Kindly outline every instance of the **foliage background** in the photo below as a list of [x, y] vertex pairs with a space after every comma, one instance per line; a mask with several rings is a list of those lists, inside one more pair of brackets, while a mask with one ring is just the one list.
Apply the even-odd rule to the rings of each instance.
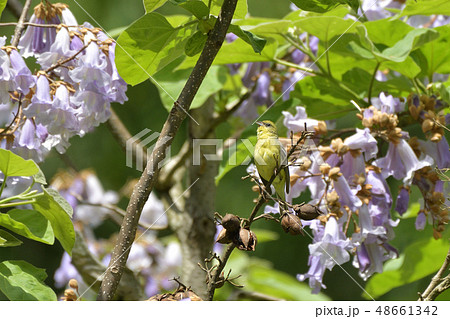
[[[58, 171], [67, 167], [65, 160], [70, 160], [78, 170], [89, 168], [96, 172], [105, 189], [119, 190], [131, 179], [140, 177], [140, 172], [125, 165], [125, 155], [104, 123], [94, 131], [82, 138], [76, 136], [71, 139], [71, 146], [62, 158], [54, 149], [40, 166], [49, 182]], [[293, 237], [286, 235], [276, 223], [261, 223], [256, 226], [270, 231], [268, 235], [277, 239], [261, 242], [251, 256], [263, 259], [272, 264], [273, 269], [287, 273], [295, 281], [295, 274], [308, 272], [307, 262], [309, 238], [300, 236]], [[157, 89], [149, 80], [137, 86], [128, 88], [127, 95], [130, 100], [123, 105], [115, 104], [113, 108], [133, 136], [146, 127], [156, 132], [160, 130], [168, 114], [162, 103]], [[119, 31], [144, 14], [142, 0], [81, 0], [77, 1], [95, 20], [90, 17], [74, 1], [66, 0], [71, 10], [80, 22], [87, 21], [117, 35]], [[246, 166], [240, 166], [229, 173], [222, 179], [217, 189], [216, 210], [220, 212], [232, 212], [245, 216], [252, 210], [255, 193], [250, 190], [249, 182], [242, 182], [241, 177], [245, 175]], [[21, 249], [3, 248], [0, 261], [12, 259], [23, 259], [38, 267], [46, 269], [48, 276], [46, 283], [58, 293], [62, 292], [54, 287], [53, 276], [60, 263], [63, 250], [57, 240], [53, 246], [46, 245], [19, 237], [24, 243]], [[357, 270], [348, 263], [343, 266], [345, 272], [337, 266], [332, 272], [326, 272], [324, 281], [328, 289], [321, 291], [332, 300], [366, 300], [361, 290], [349, 276], [354, 277], [363, 288], [367, 284], [358, 275]], [[395, 230], [397, 236], [391, 243], [402, 253], [412, 241], [433, 241], [430, 226], [422, 232], [417, 232], [414, 227], [414, 217], [402, 221]], [[249, 13], [253, 16], [276, 18], [281, 18], [290, 12], [288, 0], [248, 0]], [[382, 300], [417, 300], [417, 291], [422, 291], [430, 281], [431, 275], [414, 282], [394, 289], [378, 298]], [[413, 272], [417, 262], [421, 261], [421, 267], [439, 267], [445, 255], [440, 259], [423, 260], [419, 252], [404, 273]], [[118, 230], [118, 226], [112, 222], [107, 222], [96, 230], [96, 235], [107, 237], [112, 232]], [[185, 121], [183, 125], [172, 146], [175, 153], [185, 140], [187, 129]], [[163, 14], [174, 14], [182, 12], [169, 2], [155, 11]], [[0, 21], [4, 22], [17, 20], [6, 8]], [[229, 286], [216, 291], [216, 300], [226, 296]], [[226, 123], [218, 128], [218, 138], [226, 137]], [[450, 300], [450, 290], [438, 296], [437, 300]], [[2, 34], [12, 34], [13, 28], [2, 27]], [[127, 200], [123, 199], [119, 206], [126, 208]], [[275, 275], [261, 273], [262, 278]], [[240, 256], [244, 252], [234, 252], [233, 255]], [[6, 299], [0, 292], [0, 301]], [[417, 194], [412, 193], [412, 202]], [[32, 8], [39, 2], [33, 1]], [[395, 268], [395, 260], [390, 263]], [[307, 284], [301, 283], [308, 290]], [[234, 264], [239, 268], [239, 263]], [[390, 270], [386, 265], [385, 270]]]

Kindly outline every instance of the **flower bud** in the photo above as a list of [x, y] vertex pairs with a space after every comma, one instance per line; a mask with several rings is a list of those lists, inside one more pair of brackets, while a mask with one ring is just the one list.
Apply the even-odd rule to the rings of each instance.
[[77, 297], [74, 291], [70, 289], [66, 289], [64, 293], [64, 298], [62, 298], [66, 301], [76, 301], [77, 299]]
[[290, 233], [292, 235], [297, 235], [301, 234], [304, 235], [302, 228], [302, 224], [300, 219], [297, 215], [285, 213], [282, 217], [281, 220], [281, 225], [283, 229], [286, 233]]
[[236, 216], [231, 214], [227, 214], [223, 217], [222, 222], [222, 226], [230, 232], [235, 232], [239, 230], [240, 226], [240, 222], [239, 217]]
[[69, 287], [73, 289], [78, 290], [78, 283], [76, 279], [70, 279], [69, 283]]

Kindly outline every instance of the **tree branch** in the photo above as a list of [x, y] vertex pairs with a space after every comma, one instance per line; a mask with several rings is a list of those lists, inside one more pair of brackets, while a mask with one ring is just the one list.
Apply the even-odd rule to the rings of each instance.
[[436, 274], [432, 279], [429, 285], [426, 289], [423, 294], [418, 293], [420, 296], [419, 301], [433, 301], [441, 293], [445, 290], [450, 288], [450, 273], [444, 278], [442, 278], [444, 272], [448, 270], [450, 265], [450, 248], [443, 264], [439, 270]]
[[209, 34], [203, 50], [183, 89], [171, 110], [158, 139], [144, 171], [139, 181], [135, 186], [128, 205], [125, 218], [118, 235], [118, 239], [113, 251], [111, 261], [108, 267], [101, 286], [97, 300], [111, 300], [114, 296], [116, 290], [123, 273], [130, 249], [136, 234], [137, 226], [142, 209], [150, 194], [157, 180], [160, 167], [160, 163], [164, 160], [167, 148], [171, 145], [174, 138], [185, 117], [196, 94], [213, 61], [221, 47], [230, 24], [237, 4], [237, 0], [224, 0], [220, 14], [213, 29]]
[[25, 25], [24, 23], [31, 5], [32, 0], [26, 0], [26, 1], [23, 7], [21, 15], [15, 29], [14, 33], [14, 37], [11, 43], [12, 46], [17, 47], [19, 43], [20, 38], [24, 29], [25, 29]]

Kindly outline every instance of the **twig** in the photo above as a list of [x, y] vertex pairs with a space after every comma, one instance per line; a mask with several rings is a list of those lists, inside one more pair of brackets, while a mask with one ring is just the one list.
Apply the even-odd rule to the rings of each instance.
[[186, 83], [176, 102], [174, 104], [165, 123], [144, 171], [140, 179], [134, 188], [126, 212], [126, 216], [119, 232], [117, 242], [112, 253], [111, 260], [104, 277], [98, 296], [97, 300], [110, 300], [113, 298], [124, 269], [136, 232], [139, 219], [142, 209], [156, 183], [159, 171], [159, 165], [165, 158], [166, 150], [171, 144], [189, 110], [191, 104], [212, 63], [223, 43], [234, 13], [237, 4], [237, 0], [224, 0], [221, 11], [213, 29], [209, 34], [203, 50]]
[[443, 264], [439, 270], [436, 274], [432, 279], [429, 285], [423, 293], [418, 295], [421, 297], [417, 300], [422, 301], [433, 301], [441, 293], [446, 289], [450, 288], [450, 274], [443, 278], [442, 277], [445, 271], [449, 270], [450, 262], [450, 248], [449, 250]]
[[59, 61], [44, 71], [47, 73], [47, 74], [51, 72], [55, 69], [69, 62], [74, 59], [81, 53], [89, 46], [90, 42], [86, 44], [72, 56], [60, 61]]
[[32, 0], [26, 0], [26, 1], [23, 7], [21, 15], [15, 29], [14, 33], [14, 37], [11, 43], [12, 46], [17, 47], [19, 43], [20, 39], [20, 38], [25, 27], [24, 23], [31, 5]]
[[377, 62], [376, 66], [373, 72], [370, 82], [368, 90], [368, 99], [369, 103], [371, 103], [372, 91], [373, 85], [375, 81], [376, 74], [381, 64], [381, 62]]
[[[47, 28], [58, 28], [62, 27], [73, 28], [86, 28], [82, 25], [67, 25], [60, 23], [62, 24], [41, 24], [29, 22], [24, 22], [23, 25], [26, 26], [36, 27]], [[0, 23], [0, 27], [5, 26], [17, 26], [18, 24], [18, 22], [2, 22], [4, 23]]]

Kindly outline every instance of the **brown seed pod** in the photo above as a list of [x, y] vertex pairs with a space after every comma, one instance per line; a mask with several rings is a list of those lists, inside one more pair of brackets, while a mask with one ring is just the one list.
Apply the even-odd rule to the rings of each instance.
[[304, 220], [312, 220], [316, 218], [323, 213], [315, 206], [310, 204], [305, 204], [303, 205], [294, 205], [294, 210], [296, 215], [300, 218]]
[[284, 213], [281, 219], [281, 225], [283, 229], [286, 233], [290, 233], [292, 235], [297, 235], [301, 234], [304, 235], [302, 228], [302, 224], [300, 218], [293, 214]]
[[232, 237], [234, 237], [229, 235], [232, 233], [228, 232], [224, 227], [218, 235], [216, 242], [223, 244], [227, 244], [232, 242]]
[[226, 229], [231, 232], [235, 232], [239, 230], [240, 226], [240, 220], [238, 216], [231, 214], [227, 214], [223, 217], [222, 222], [222, 226]]
[[255, 234], [250, 230], [249, 229], [241, 228], [239, 232], [239, 237], [237, 242], [234, 243], [238, 246], [236, 247], [241, 250], [254, 251], [257, 243], [257, 238]]
[[78, 283], [76, 279], [70, 279], [69, 283], [69, 287], [73, 289], [78, 290]]

